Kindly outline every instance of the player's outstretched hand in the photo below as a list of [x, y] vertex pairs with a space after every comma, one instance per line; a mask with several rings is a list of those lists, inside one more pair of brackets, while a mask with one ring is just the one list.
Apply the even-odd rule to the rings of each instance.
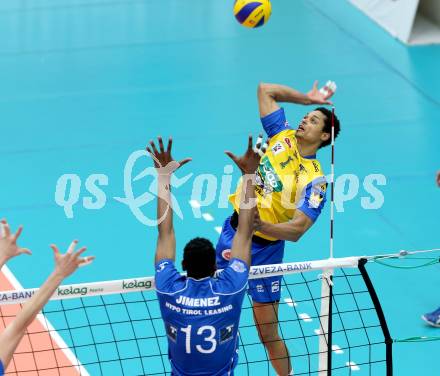
[[26, 254], [30, 255], [32, 254], [29, 249], [20, 247], [17, 243], [18, 239], [22, 232], [23, 228], [24, 227], [20, 226], [15, 234], [11, 232], [10, 227], [7, 221], [4, 218], [0, 223], [1, 228], [0, 237], [0, 262], [4, 263], [12, 258], [22, 254]]
[[172, 138], [170, 137], [168, 142], [167, 149], [165, 150], [162, 138], [158, 136], [159, 151], [157, 148], [153, 140], [149, 141], [150, 146], [147, 146], [146, 150], [154, 160], [154, 165], [160, 175], [170, 175], [174, 172], [179, 168], [193, 159], [189, 158], [186, 158], [180, 161], [175, 161], [171, 155], [172, 147]]
[[436, 181], [439, 188], [440, 186], [440, 171], [437, 172]]
[[84, 252], [86, 251], [86, 247], [82, 247], [77, 252], [75, 249], [79, 241], [74, 240], [70, 245], [66, 253], [62, 254], [59, 250], [56, 245], [52, 244], [51, 247], [54, 253], [55, 263], [55, 269], [54, 273], [62, 279], [64, 279], [76, 271], [79, 267], [87, 265], [91, 263], [95, 258], [94, 256], [81, 257]]
[[333, 96], [336, 90], [336, 85], [333, 81], [328, 81], [325, 86], [320, 89], [318, 87], [318, 81], [315, 81], [312, 90], [307, 93], [307, 96], [311, 102], [311, 104], [323, 104], [332, 105], [332, 102], [328, 100]]
[[261, 158], [265, 153], [267, 148], [268, 142], [264, 143], [262, 142], [263, 138], [260, 134], [255, 147], [253, 149], [253, 140], [251, 135], [249, 135], [248, 142], [248, 146], [245, 154], [239, 157], [229, 151], [225, 151], [225, 154], [229, 156], [240, 169], [243, 174], [254, 174], [259, 164]]

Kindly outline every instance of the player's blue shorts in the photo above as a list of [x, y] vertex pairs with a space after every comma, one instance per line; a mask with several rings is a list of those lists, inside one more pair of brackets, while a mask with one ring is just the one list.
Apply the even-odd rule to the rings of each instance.
[[[281, 294], [281, 276], [249, 280], [249, 292], [254, 302], [265, 303], [279, 301]], [[283, 259], [285, 242], [279, 240], [271, 242], [268, 241], [263, 243], [253, 241], [251, 249], [252, 255], [251, 266], [261, 265], [274, 264], [282, 263]], [[222, 270], [228, 265], [233, 238], [235, 234], [235, 229], [230, 225], [231, 217], [228, 217], [223, 224], [222, 231], [216, 247], [217, 259], [217, 267]]]

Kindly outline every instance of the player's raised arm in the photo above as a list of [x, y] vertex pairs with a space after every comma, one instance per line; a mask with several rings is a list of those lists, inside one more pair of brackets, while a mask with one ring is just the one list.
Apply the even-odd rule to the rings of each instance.
[[283, 85], [267, 83], [259, 83], [257, 93], [259, 105], [260, 117], [263, 118], [279, 109], [278, 103], [287, 102], [305, 105], [316, 104], [332, 104], [329, 100], [333, 95], [336, 89], [336, 85], [332, 82], [329, 81], [323, 88], [319, 89], [318, 86], [318, 81], [315, 81], [312, 89], [308, 93], [304, 94], [290, 87]]
[[154, 165], [158, 174], [158, 193], [157, 212], [158, 230], [159, 234], [158, 238], [155, 258], [155, 262], [164, 259], [168, 259], [175, 260], [175, 255], [176, 245], [175, 234], [173, 224], [173, 215], [171, 191], [171, 178], [173, 173], [179, 168], [190, 161], [191, 158], [184, 159], [179, 162], [175, 161], [171, 155], [172, 147], [172, 138], [169, 139], [166, 151], [161, 136], [158, 137], [159, 151], [156, 147], [154, 141], [150, 141], [150, 145], [147, 150], [154, 161]]
[[3, 364], [5, 370], [6, 369], [19, 343], [23, 337], [28, 326], [33, 322], [37, 315], [48, 301], [64, 279], [76, 271], [79, 266], [86, 265], [90, 263], [94, 260], [94, 256], [84, 257], [80, 257], [87, 249], [84, 247], [75, 252], [77, 241], [73, 241], [65, 254], [61, 254], [55, 245], [50, 245], [54, 252], [55, 262], [55, 268], [53, 272], [42, 286], [28, 302], [24, 305], [22, 310], [18, 314], [13, 322], [7, 326], [5, 330], [0, 335], [0, 360]]
[[15, 234], [11, 233], [10, 226], [4, 218], [0, 223], [1, 230], [0, 231], [0, 269], [12, 258], [22, 254], [26, 254], [31, 255], [31, 251], [29, 249], [20, 247], [17, 243], [18, 239], [22, 232], [23, 228], [24, 227], [20, 226]]
[[267, 147], [267, 143], [262, 146], [259, 144], [258, 148], [253, 149], [252, 144], [252, 136], [249, 136], [248, 143], [248, 147], [244, 155], [239, 157], [228, 151], [226, 153], [240, 169], [243, 175], [241, 196], [240, 201], [239, 219], [236, 233], [234, 237], [231, 252], [231, 258], [238, 258], [244, 261], [249, 265], [251, 261], [251, 245], [254, 226], [254, 219], [257, 209], [255, 195], [255, 172], [259, 164], [260, 158], [260, 154], [264, 154]]

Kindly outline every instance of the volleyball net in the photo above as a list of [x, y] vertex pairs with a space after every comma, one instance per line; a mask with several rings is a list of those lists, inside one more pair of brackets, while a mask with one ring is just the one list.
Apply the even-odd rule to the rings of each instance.
[[[168, 359], [167, 338], [154, 288], [154, 277], [149, 277], [105, 282], [61, 286], [36, 320], [29, 328], [5, 375], [170, 375], [171, 370]], [[373, 375], [392, 375], [392, 342], [380, 304], [365, 266], [366, 258], [351, 257], [346, 258], [253, 267], [249, 278], [263, 278], [283, 274], [282, 285], [269, 288], [281, 288], [281, 300], [279, 304], [279, 332], [288, 347], [295, 375]], [[240, 327], [239, 363], [235, 375], [274, 375], [268, 356], [259, 339], [253, 319], [251, 298], [246, 298], [243, 306]], [[0, 292], [0, 331], [14, 318], [21, 306], [35, 293], [35, 289]]]

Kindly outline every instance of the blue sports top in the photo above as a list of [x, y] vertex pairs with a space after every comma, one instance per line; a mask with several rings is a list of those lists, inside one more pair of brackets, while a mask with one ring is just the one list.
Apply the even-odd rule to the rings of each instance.
[[169, 356], [173, 374], [179, 376], [217, 376], [231, 374], [238, 361], [238, 329], [241, 310], [248, 279], [249, 269], [245, 262], [237, 258], [231, 260], [226, 268], [221, 272], [217, 278], [209, 277], [198, 280], [182, 276], [176, 269], [173, 261], [168, 259], [160, 260], [156, 265], [156, 272], [155, 279], [158, 298], [168, 340]]

